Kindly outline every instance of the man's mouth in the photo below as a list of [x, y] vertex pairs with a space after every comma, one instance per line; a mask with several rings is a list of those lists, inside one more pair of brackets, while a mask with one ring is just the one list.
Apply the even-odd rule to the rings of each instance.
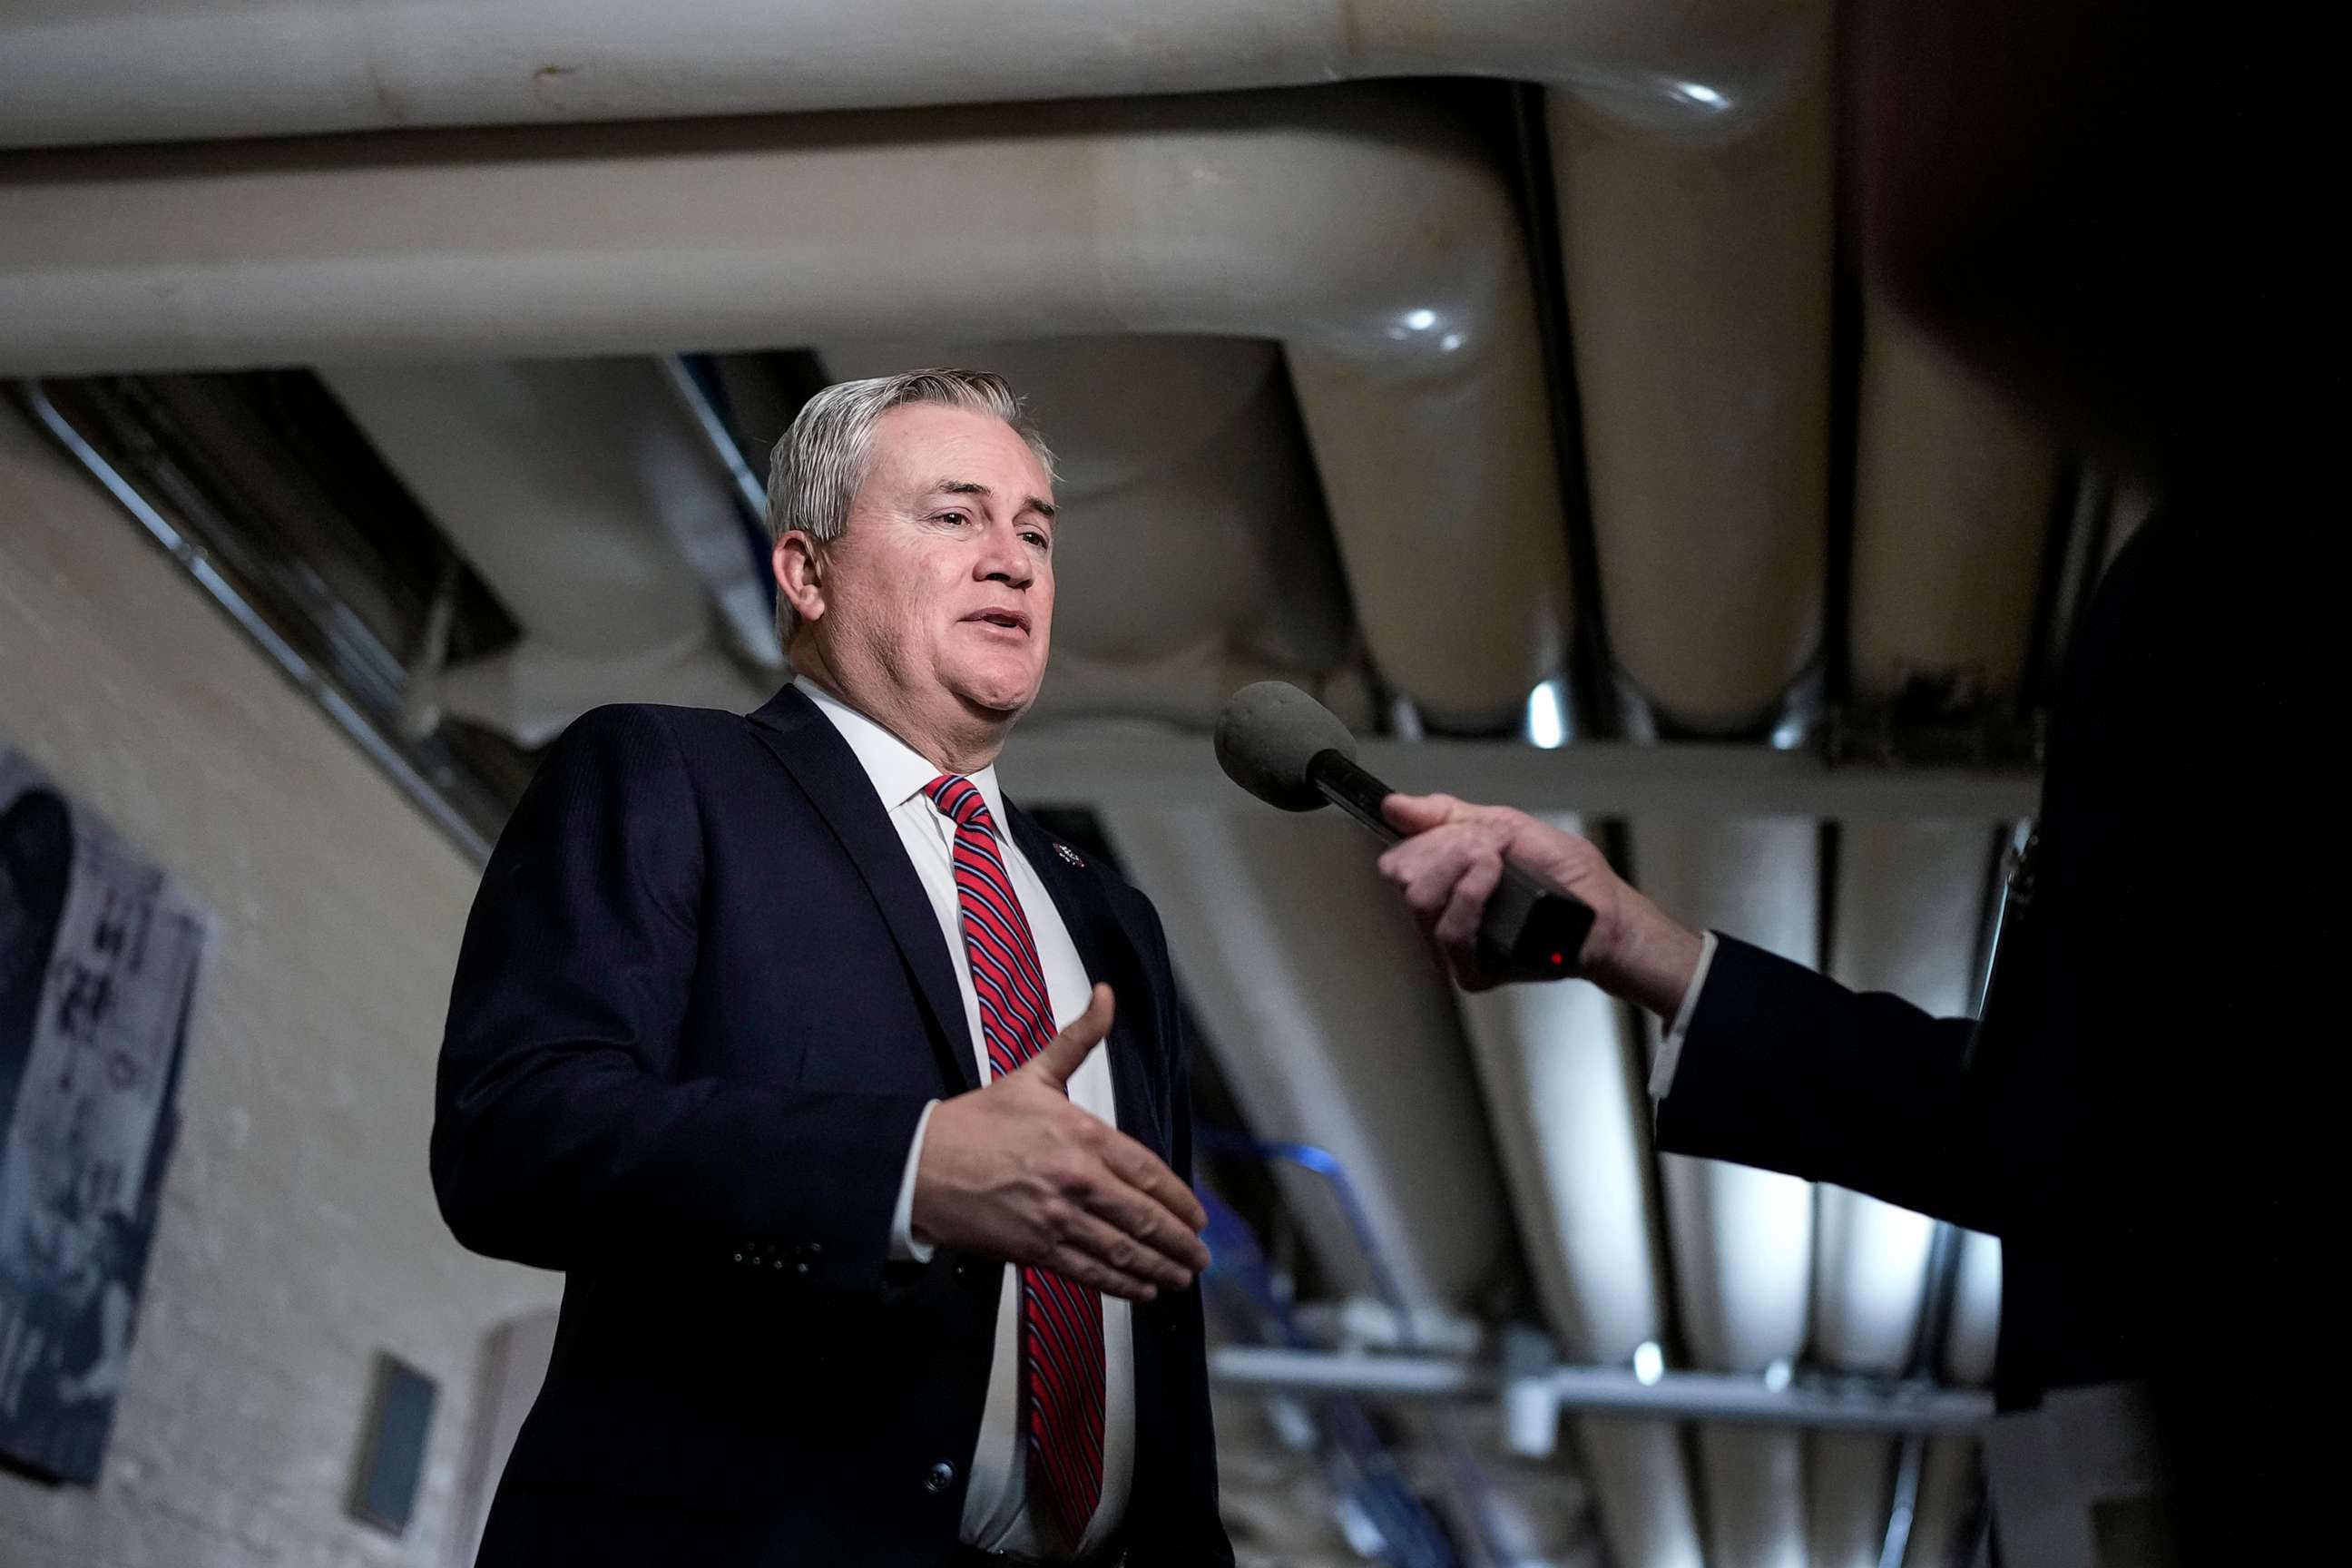
[[991, 609], [977, 612], [965, 619], [1025, 634], [1030, 630], [1029, 617], [1021, 611], [1006, 609]]

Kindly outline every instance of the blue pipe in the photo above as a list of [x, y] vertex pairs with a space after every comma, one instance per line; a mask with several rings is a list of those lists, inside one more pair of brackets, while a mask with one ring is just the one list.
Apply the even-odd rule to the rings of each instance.
[[[1419, 1347], [1410, 1304], [1372, 1230], [1368, 1215], [1340, 1160], [1327, 1149], [1306, 1142], [1256, 1140], [1226, 1130], [1203, 1128], [1195, 1136], [1205, 1148], [1293, 1164], [1324, 1179], [1336, 1198], [1380, 1296], [1396, 1316], [1400, 1342], [1409, 1349]], [[1460, 1438], [1452, 1420], [1440, 1412], [1431, 1418], [1439, 1435], [1441, 1453], [1472, 1513], [1481, 1557], [1491, 1562], [1508, 1561], [1510, 1554], [1498, 1544], [1501, 1532], [1495, 1518], [1491, 1483]], [[1233, 1225], [1246, 1234], [1246, 1226], [1233, 1215]]]
[[[1331, 1466], [1334, 1488], [1358, 1508], [1381, 1538], [1381, 1559], [1394, 1568], [1460, 1568], [1459, 1562], [1437, 1521], [1412, 1492], [1360, 1403], [1351, 1396], [1336, 1396], [1321, 1402], [1322, 1426], [1338, 1458]], [[1213, 1257], [1207, 1283], [1223, 1285], [1222, 1315], [1232, 1329], [1254, 1340], [1310, 1349], [1314, 1342], [1297, 1321], [1264, 1258], [1263, 1250], [1245, 1222], [1205, 1187], [1195, 1186], [1210, 1221], [1205, 1237]]]

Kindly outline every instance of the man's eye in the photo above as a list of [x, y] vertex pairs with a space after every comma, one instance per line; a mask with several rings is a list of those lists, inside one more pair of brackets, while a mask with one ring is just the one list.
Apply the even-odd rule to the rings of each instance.
[[945, 522], [961, 524], [969, 521], [969, 514], [960, 510], [950, 510], [938, 514], [938, 520]]
[[1024, 533], [1022, 537], [1028, 542], [1042, 550], [1051, 550], [1051, 542], [1049, 537], [1037, 531], [1030, 531]]

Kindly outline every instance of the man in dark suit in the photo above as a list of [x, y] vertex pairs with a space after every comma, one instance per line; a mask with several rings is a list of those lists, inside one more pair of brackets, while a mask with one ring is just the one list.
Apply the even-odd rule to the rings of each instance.
[[[2183, 451], [2229, 456], [2229, 426], [2216, 418], [2188, 442], [2181, 120], [2170, 108], [2189, 89], [2164, 10], [2131, 0], [2000, 0], [1969, 7], [1870, 0], [1846, 8], [1868, 269], [1921, 320], [2101, 458], [2148, 483], [2165, 500], [2112, 565], [2070, 644], [2053, 711], [2031, 910], [2004, 935], [1988, 1022], [1931, 1018], [1895, 996], [1857, 994], [1729, 936], [1688, 930], [1622, 881], [1593, 846], [1512, 811], [1436, 796], [1391, 798], [1390, 819], [1411, 836], [1381, 862], [1467, 985], [1486, 984], [1469, 939], [1506, 855], [1585, 897], [1598, 913], [1582, 963], [1589, 979], [1669, 1021], [1653, 1077], [1658, 1146], [1832, 1182], [2000, 1237], [2004, 1298], [1995, 1394], [2006, 1411], [2057, 1405], [2060, 1390], [2144, 1391], [2168, 1500], [2155, 1531], [2209, 1562], [2291, 1561], [2278, 1542], [2308, 1489], [2271, 1349], [2298, 1346], [2294, 1263], [2310, 1237], [2285, 1214], [2298, 1183], [2284, 1152], [2315, 1145], [2298, 1058], [2325, 992], [2326, 918], [2294, 912], [2332, 837], [2292, 683], [2323, 665], [2315, 618], [2297, 613], [2276, 481], [2291, 461], [2248, 450], [2220, 507], [2198, 495]], [[2095, 1503], [2090, 1531], [2104, 1562], [2147, 1561], [2146, 1519]]]
[[485, 1564], [1126, 1564], [1188, 1568], [1232, 1562], [1218, 1514], [1198, 1276], [1203, 1214], [1192, 1195], [1186, 1059], [1162, 931], [1147, 900], [1002, 799], [992, 763], [1046, 668], [1054, 595], [1050, 458], [996, 376], [940, 370], [833, 386], [810, 402], [779, 447], [769, 496], [781, 622], [799, 678], [756, 714], [615, 706], [583, 716], [548, 756], [490, 859], [459, 958], [441, 1066], [432, 1169], [446, 1218], [468, 1247], [567, 1274], [553, 1362], [499, 1487], [479, 1558]]

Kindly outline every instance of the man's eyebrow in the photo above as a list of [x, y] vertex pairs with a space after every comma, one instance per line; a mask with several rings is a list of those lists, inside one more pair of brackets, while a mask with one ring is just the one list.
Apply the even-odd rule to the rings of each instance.
[[[995, 494], [988, 486], [975, 481], [955, 480], [943, 480], [932, 487], [932, 493], [967, 495], [992, 500]], [[1019, 511], [1033, 511], [1050, 521], [1056, 517], [1058, 509], [1055, 504], [1033, 494], [1025, 498]]]

